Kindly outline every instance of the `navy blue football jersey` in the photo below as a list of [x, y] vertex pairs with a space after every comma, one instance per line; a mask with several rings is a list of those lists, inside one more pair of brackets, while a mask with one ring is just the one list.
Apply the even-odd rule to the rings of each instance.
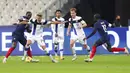
[[102, 37], [108, 37], [107, 28], [109, 24], [106, 20], [98, 20], [94, 25], [94, 29], [95, 29], [100, 33], [98, 34]]

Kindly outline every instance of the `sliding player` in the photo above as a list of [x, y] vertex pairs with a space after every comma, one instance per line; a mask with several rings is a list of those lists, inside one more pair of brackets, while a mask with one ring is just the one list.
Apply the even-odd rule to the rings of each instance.
[[112, 49], [110, 42], [110, 37], [109, 37], [107, 32], [107, 28], [109, 25], [110, 24], [106, 21], [101, 19], [101, 18], [100, 14], [95, 14], [94, 16], [94, 20], [97, 22], [94, 24], [94, 28], [93, 32], [86, 38], [88, 39], [92, 36], [98, 31], [99, 33], [101, 38], [95, 42], [94, 46], [93, 44], [91, 55], [90, 53], [90, 58], [85, 60], [87, 62], [92, 62], [95, 54], [96, 52], [96, 48], [101, 45], [104, 44], [105, 44], [105, 45], [109, 52], [123, 52], [127, 54], [129, 54], [128, 50], [126, 49], [128, 48], [119, 48], [113, 47]]
[[[58, 59], [58, 53], [57, 55], [58, 51], [58, 46], [59, 44], [60, 58], [62, 60], [64, 60], [63, 54], [64, 42], [64, 28], [65, 24], [55, 24], [57, 25], [52, 24], [51, 27], [53, 34], [53, 41], [55, 54], [55, 58]], [[62, 11], [60, 10], [56, 10], [55, 15], [56, 17], [53, 18], [52, 21], [57, 21], [64, 22], [65, 21], [64, 18], [61, 17], [61, 15]]]
[[73, 61], [77, 59], [76, 52], [74, 46], [75, 42], [78, 41], [83, 45], [83, 46], [89, 53], [90, 55], [90, 48], [87, 44], [86, 42], [88, 41], [84, 40], [83, 40], [85, 36], [85, 34], [83, 28], [87, 26], [86, 22], [82, 19], [82, 17], [76, 15], [76, 9], [75, 8], [71, 8], [70, 11], [71, 19], [70, 17], [69, 22], [70, 22], [68, 28], [67, 35], [70, 35], [70, 31], [72, 26], [73, 26], [73, 31], [71, 33], [70, 46], [70, 47], [72, 50], [73, 56], [72, 61]]

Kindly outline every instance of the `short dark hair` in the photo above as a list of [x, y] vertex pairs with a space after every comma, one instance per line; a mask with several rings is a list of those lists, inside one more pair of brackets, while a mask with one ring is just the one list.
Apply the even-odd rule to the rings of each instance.
[[62, 11], [60, 10], [56, 10], [55, 13], [59, 12], [62, 13]]
[[27, 15], [28, 14], [32, 14], [32, 12], [31, 11], [27, 11], [26, 14]]
[[37, 16], [42, 17], [42, 14], [40, 13], [38, 13]]

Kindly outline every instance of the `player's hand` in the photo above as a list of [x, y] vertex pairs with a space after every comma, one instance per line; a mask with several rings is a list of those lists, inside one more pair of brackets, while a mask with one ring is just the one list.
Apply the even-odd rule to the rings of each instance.
[[62, 22], [56, 21], [54, 21], [53, 24], [62, 24]]

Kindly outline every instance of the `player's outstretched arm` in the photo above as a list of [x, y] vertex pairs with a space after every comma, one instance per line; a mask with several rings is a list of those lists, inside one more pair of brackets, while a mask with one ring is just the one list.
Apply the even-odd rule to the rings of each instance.
[[56, 21], [52, 21], [51, 24], [62, 24], [62, 22]]
[[87, 38], [88, 39], [94, 35], [97, 31], [95, 28], [93, 31]]
[[67, 36], [71, 35], [70, 34], [71, 26], [70, 22], [67, 30]]

